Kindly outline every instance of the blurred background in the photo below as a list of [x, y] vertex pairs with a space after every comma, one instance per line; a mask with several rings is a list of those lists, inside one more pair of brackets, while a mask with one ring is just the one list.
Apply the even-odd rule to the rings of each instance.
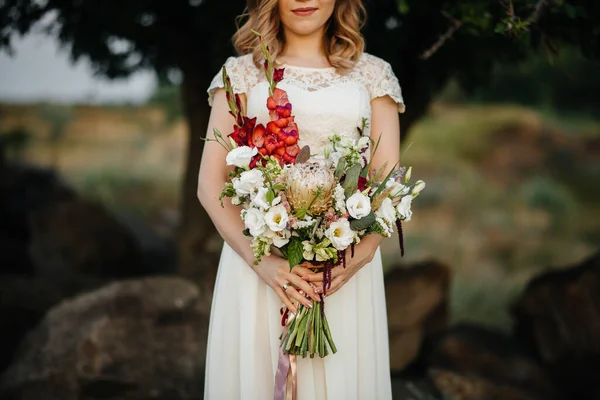
[[[206, 88], [227, 57], [234, 54], [230, 38], [246, 2], [103, 0], [0, 0], [0, 399], [201, 399], [208, 317], [221, 240], [196, 199], [197, 175], [209, 111]], [[402, 86], [408, 112], [401, 115], [403, 165], [413, 165], [413, 174], [428, 185], [414, 205], [414, 219], [404, 225], [407, 254], [400, 259], [397, 237], [383, 243], [394, 399], [600, 399], [600, 191], [600, 4], [593, 0], [534, 0], [462, 1], [373, 0], [366, 2], [369, 19], [364, 29], [368, 52], [390, 62]]]

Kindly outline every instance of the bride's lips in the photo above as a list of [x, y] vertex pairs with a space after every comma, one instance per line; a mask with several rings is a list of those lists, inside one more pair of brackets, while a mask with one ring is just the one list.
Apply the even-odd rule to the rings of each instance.
[[298, 16], [309, 16], [313, 14], [317, 9], [318, 8], [310, 7], [306, 7], [302, 8], [299, 8], [292, 10], [293, 13]]

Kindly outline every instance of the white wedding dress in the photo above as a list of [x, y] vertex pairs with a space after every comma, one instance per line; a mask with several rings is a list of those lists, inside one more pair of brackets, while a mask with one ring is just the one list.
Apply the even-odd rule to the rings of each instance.
[[[273, 398], [274, 382], [278, 362], [279, 338], [282, 331], [280, 310], [283, 302], [258, 276], [225, 242], [219, 264], [210, 318], [206, 365], [205, 398], [209, 400], [265, 400]], [[364, 267], [336, 293], [326, 299], [325, 308], [330, 327], [338, 352], [323, 358], [297, 358], [298, 400], [378, 400], [391, 399], [387, 319], [381, 256], [378, 250], [372, 262]], [[389, 95], [398, 105], [398, 112], [404, 112], [404, 105], [399, 84], [389, 64], [380, 58], [364, 53], [354, 68], [344, 76], [337, 73], [334, 68], [310, 68], [285, 65], [284, 79], [277, 86], [287, 91], [299, 129], [299, 146], [309, 145], [313, 154], [321, 152], [327, 136], [333, 133], [351, 136], [357, 135], [356, 127], [361, 125], [362, 117], [371, 118], [370, 101], [376, 97]], [[266, 123], [269, 119], [266, 103], [268, 88], [263, 71], [253, 66], [251, 54], [239, 57], [230, 57], [225, 63], [234, 91], [247, 95], [247, 114], [251, 117], [257, 116], [257, 123]], [[224, 86], [219, 71], [208, 89], [210, 105], [216, 88]]]

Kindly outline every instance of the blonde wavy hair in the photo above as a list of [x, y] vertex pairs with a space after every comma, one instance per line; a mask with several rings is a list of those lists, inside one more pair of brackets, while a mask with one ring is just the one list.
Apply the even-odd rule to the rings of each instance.
[[[325, 25], [324, 48], [330, 64], [340, 73], [346, 72], [354, 66], [364, 50], [365, 42], [360, 32], [366, 20], [366, 11], [361, 0], [337, 0], [333, 13]], [[252, 54], [254, 63], [258, 68], [262, 63], [263, 57], [257, 36], [253, 34], [251, 30], [259, 31], [269, 47], [274, 60], [281, 53], [285, 46], [282, 26], [279, 15], [278, 0], [247, 0], [247, 6], [243, 14], [237, 17], [236, 22], [238, 29], [233, 38], [233, 44], [239, 55]]]

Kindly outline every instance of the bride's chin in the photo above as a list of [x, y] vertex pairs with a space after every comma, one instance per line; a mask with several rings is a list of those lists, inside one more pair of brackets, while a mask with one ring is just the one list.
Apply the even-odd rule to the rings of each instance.
[[298, 25], [288, 26], [286, 27], [290, 32], [297, 36], [309, 36], [316, 33], [320, 31], [321, 27], [322, 26], [316, 26], [313, 24], [296, 24]]

